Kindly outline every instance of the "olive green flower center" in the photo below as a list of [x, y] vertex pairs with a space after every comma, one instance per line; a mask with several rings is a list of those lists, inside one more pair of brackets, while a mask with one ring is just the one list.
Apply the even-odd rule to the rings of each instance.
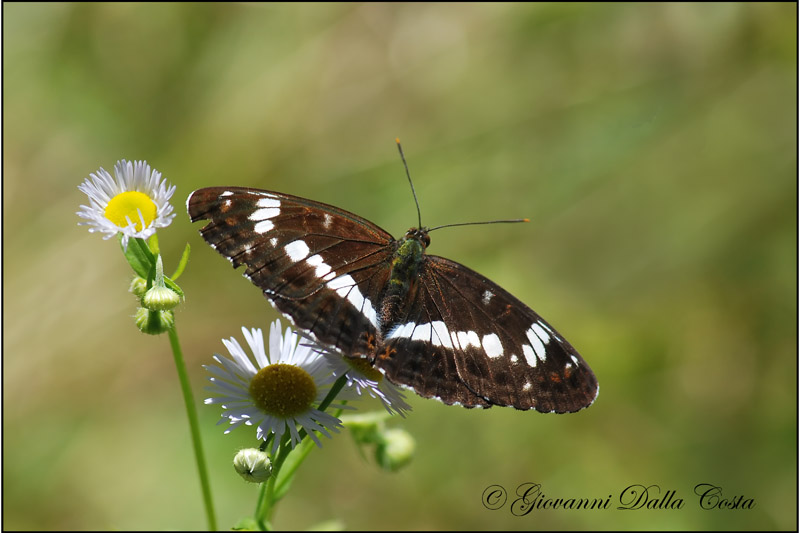
[[249, 387], [249, 392], [257, 407], [268, 414], [282, 418], [290, 418], [306, 412], [311, 406], [317, 395], [317, 387], [311, 375], [303, 369], [295, 365], [279, 363], [262, 368], [251, 380]]

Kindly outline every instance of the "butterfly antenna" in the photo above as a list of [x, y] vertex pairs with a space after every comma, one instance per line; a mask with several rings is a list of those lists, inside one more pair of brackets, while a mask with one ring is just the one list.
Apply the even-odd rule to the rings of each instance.
[[462, 226], [473, 225], [492, 224], [501, 223], [511, 223], [530, 222], [530, 219], [526, 218], [522, 219], [496, 220], [492, 221], [472, 222], [448, 224], [428, 229], [428, 232], [448, 227]]
[[411, 180], [409, 171], [408, 167], [399, 138], [395, 138], [399, 151], [406, 173], [408, 180], [410, 184], [415, 203], [418, 213], [418, 227], [422, 229], [421, 218], [421, 214], [419, 204], [412, 180]]

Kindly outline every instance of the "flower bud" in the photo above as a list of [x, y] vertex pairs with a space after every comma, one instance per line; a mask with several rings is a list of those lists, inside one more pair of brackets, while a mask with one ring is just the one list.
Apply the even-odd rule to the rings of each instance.
[[267, 453], [256, 448], [247, 448], [239, 451], [234, 458], [234, 468], [239, 475], [248, 482], [259, 483], [266, 481], [271, 476], [271, 462]]
[[142, 304], [145, 308], [156, 311], [164, 311], [169, 310], [177, 306], [180, 301], [180, 296], [172, 290], [166, 287], [164, 279], [162, 259], [160, 254], [156, 256], [155, 273], [152, 287], [145, 293], [142, 299]]
[[145, 294], [147, 290], [147, 283], [145, 279], [139, 276], [135, 276], [132, 280], [130, 285], [129, 290], [132, 293], [138, 298], [142, 298]]
[[139, 308], [134, 316], [137, 327], [144, 333], [152, 335], [156, 335], [164, 333], [174, 326], [174, 315], [172, 311], [154, 311], [144, 308]]
[[370, 412], [346, 415], [341, 417], [342, 423], [349, 431], [355, 442], [360, 445], [381, 443], [383, 439], [382, 433], [384, 426], [384, 421], [392, 416], [387, 412], [374, 411]]
[[164, 286], [155, 286], [155, 285], [145, 293], [142, 299], [142, 304], [148, 309], [155, 311], [164, 311], [172, 309], [180, 303], [180, 296], [170, 289]]
[[413, 457], [416, 445], [414, 438], [405, 430], [397, 428], [393, 428], [384, 431], [382, 435], [383, 440], [376, 448], [376, 459], [379, 465], [384, 469], [390, 471], [396, 471], [408, 464]]

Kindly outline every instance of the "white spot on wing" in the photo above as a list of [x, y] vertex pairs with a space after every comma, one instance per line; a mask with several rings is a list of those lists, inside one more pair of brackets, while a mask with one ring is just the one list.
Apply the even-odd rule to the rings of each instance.
[[274, 247], [276, 247], [278, 242], [277, 238], [276, 237], [272, 237], [271, 239], [270, 237], [270, 244]]
[[475, 331], [450, 332], [443, 321], [435, 321], [431, 323], [418, 324], [413, 322], [397, 325], [387, 335], [386, 339], [399, 338], [406, 338], [412, 341], [422, 341], [429, 342], [435, 346], [440, 346], [451, 349], [456, 348], [464, 350], [470, 347], [481, 348], [491, 357], [500, 357], [504, 352], [500, 338], [495, 334], [487, 334], [481, 339]]
[[469, 331], [467, 332], [457, 332], [456, 334], [458, 341], [462, 349], [466, 349], [470, 346], [481, 347], [480, 339], [477, 334], [473, 331]]
[[561, 342], [563, 342], [563, 339], [547, 324], [542, 321], [543, 322], [540, 322], [541, 326], [545, 329], [556, 339]]
[[530, 327], [534, 332], [541, 340], [545, 345], [550, 341], [550, 336], [539, 324], [535, 323]]
[[369, 322], [377, 329], [381, 328], [380, 327], [377, 316], [377, 313], [371, 302], [368, 298], [364, 298], [364, 307], [360, 308], [361, 312], [365, 315]]
[[232, 196], [234, 193], [231, 191], [226, 191], [222, 193], [221, 192], [220, 197]]
[[578, 358], [574, 355], [570, 355], [570, 357], [576, 366], [580, 363], [579, 362]]
[[306, 260], [307, 264], [315, 267], [315, 275], [321, 279], [332, 271], [331, 267], [325, 263], [322, 258], [319, 254], [315, 254]]
[[523, 351], [523, 355], [528, 365], [532, 367], [536, 367], [538, 360], [535, 355], [532, 347], [527, 344], [523, 344], [522, 347]]
[[499, 338], [496, 334], [492, 333], [484, 336], [482, 340], [482, 346], [488, 357], [493, 358], [501, 356], [503, 353], [503, 348]]
[[510, 358], [510, 360], [512, 363], [516, 363], [518, 360], [518, 358], [516, 354], [512, 354]]
[[270, 195], [258, 200], [256, 203], [257, 206], [263, 208], [279, 208], [281, 204], [279, 200]]
[[411, 335], [414, 328], [416, 324], [412, 322], [408, 323], [395, 326], [389, 333], [387, 336], [387, 339], [392, 338], [407, 338]]
[[449, 348], [453, 347], [450, 338], [450, 334], [444, 322], [442, 321], [435, 321], [431, 323], [420, 324], [410, 323], [395, 328], [393, 332], [395, 337], [397, 336], [410, 338], [410, 340], [415, 340], [431, 342], [434, 346], [443, 346]]
[[307, 257], [310, 251], [309, 247], [304, 241], [300, 240], [296, 240], [286, 245], [284, 249], [286, 253], [293, 262], [299, 261]]
[[328, 213], [324, 213], [324, 222], [323, 224], [325, 229], [329, 229], [331, 225], [332, 221], [332, 216]]
[[491, 299], [494, 295], [491, 291], [487, 290], [483, 293], [483, 298], [482, 300], [484, 304], [484, 305], [488, 305], [490, 303]]
[[433, 333], [431, 341], [438, 346], [443, 346], [447, 348], [453, 348], [451, 341], [450, 333], [446, 325], [443, 321], [434, 321], [432, 324]]
[[412, 340], [431, 342], [434, 346], [441, 346], [452, 349], [451, 334], [443, 321], [435, 321], [432, 323], [419, 324], [412, 322], [399, 325], [392, 329], [387, 336], [387, 339], [394, 338], [408, 338]]
[[335, 291], [341, 296], [345, 298], [357, 309], [364, 314], [367, 319], [378, 329], [379, 325], [377, 318], [377, 314], [370, 300], [364, 297], [360, 291], [354, 279], [350, 275], [346, 274], [341, 276], [336, 277], [327, 283], [327, 287]]
[[522, 389], [523, 391], [527, 391], [531, 389], [532, 386], [530, 382], [526, 382], [523, 386]]
[[[274, 224], [269, 220], [264, 220], [255, 224], [254, 229], [255, 233], [263, 234], [268, 232], [274, 228]], [[273, 238], [276, 242], [276, 243], [273, 243], [273, 247], [277, 242], [277, 240]]]
[[539, 337], [537, 336], [532, 328], [530, 328], [526, 331], [526, 335], [535, 354], [543, 363], [546, 357], [546, 350], [544, 345]]
[[425, 324], [422, 324], [413, 329], [413, 332], [410, 338], [412, 340], [431, 341], [432, 331], [432, 326], [429, 322]]
[[[350, 275], [346, 274], [334, 279], [327, 284], [328, 288], [336, 291], [342, 296], [346, 296], [347, 290], [356, 285], [354, 279]], [[343, 289], [346, 289], [344, 293], [339, 292]]]
[[264, 208], [258, 209], [251, 214], [248, 218], [253, 221], [259, 221], [273, 218], [280, 214], [280, 208], [271, 207], [269, 208]]

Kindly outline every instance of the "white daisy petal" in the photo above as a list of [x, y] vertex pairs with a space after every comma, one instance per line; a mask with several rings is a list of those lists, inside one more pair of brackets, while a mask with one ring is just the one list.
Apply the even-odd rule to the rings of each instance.
[[270, 349], [268, 356], [268, 360], [272, 354], [280, 354], [281, 352], [282, 340], [280, 326], [280, 322], [279, 320], [272, 323], [270, 327], [269, 347]]
[[242, 371], [240, 372], [251, 375], [256, 374], [257, 370], [237, 340], [233, 336], [228, 340], [222, 339], [223, 343], [233, 357], [237, 367]]
[[227, 371], [227, 375], [223, 376], [226, 381], [236, 383], [245, 386], [249, 383], [249, 379], [255, 374], [255, 371], [251, 372], [248, 372], [240, 367], [235, 361], [224, 359], [221, 362], [224, 371]]
[[[231, 379], [231, 374], [216, 366], [210, 365], [202, 365], [205, 369], [219, 378], [227, 380]], [[246, 384], [248, 381], [243, 379], [239, 376], [234, 376], [238, 383]], [[219, 364], [224, 364], [221, 360]]]
[[254, 328], [248, 331], [247, 329], [243, 327], [242, 331], [256, 359], [256, 361], [260, 368], [264, 367], [269, 363], [265, 352], [263, 336], [261, 330]]
[[214, 381], [216, 387], [209, 387], [208, 391], [218, 394], [227, 394], [235, 398], [249, 399], [250, 395], [244, 391], [240, 386], [222, 381]]

